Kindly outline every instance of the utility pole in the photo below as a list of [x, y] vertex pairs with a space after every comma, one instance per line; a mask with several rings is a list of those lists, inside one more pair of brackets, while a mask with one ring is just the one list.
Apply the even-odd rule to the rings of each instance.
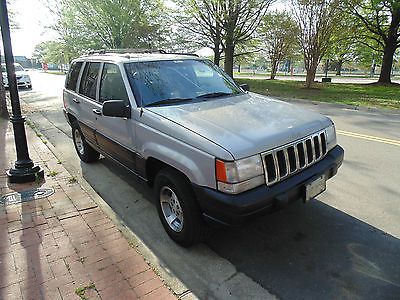
[[8, 16], [6, 0], [0, 0], [0, 20], [4, 51], [9, 87], [11, 101], [12, 111], [11, 123], [13, 124], [14, 136], [17, 158], [15, 162], [14, 168], [7, 171], [7, 174], [10, 182], [15, 183], [31, 182], [44, 177], [44, 170], [39, 166], [34, 164], [32, 160], [29, 157], [27, 142], [24, 124], [26, 119], [21, 115], [21, 111], [16, 78], [14, 64], [14, 59], [12, 51]]

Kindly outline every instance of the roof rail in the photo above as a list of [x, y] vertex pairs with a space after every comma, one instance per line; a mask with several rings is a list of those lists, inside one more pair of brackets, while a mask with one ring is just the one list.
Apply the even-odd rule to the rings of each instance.
[[185, 53], [173, 52], [169, 52], [164, 54], [180, 55], [184, 55], [198, 57], [200, 56], [194, 53]]
[[198, 57], [198, 55], [197, 54], [185, 53], [179, 53], [173, 52], [169, 53], [164, 50], [160, 49], [139, 49], [127, 48], [125, 49], [112, 49], [92, 50], [88, 51], [88, 55], [98, 54], [101, 55], [108, 53], [118, 53], [122, 54], [135, 53], [148, 53], [146, 54], [153, 53], [164, 54], [181, 55], [185, 55]]

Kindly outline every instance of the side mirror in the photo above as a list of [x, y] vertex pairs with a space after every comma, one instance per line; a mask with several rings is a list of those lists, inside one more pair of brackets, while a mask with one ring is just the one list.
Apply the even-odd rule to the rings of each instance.
[[245, 91], [249, 92], [250, 90], [250, 88], [248, 84], [241, 84], [239, 87]]
[[130, 106], [125, 102], [127, 101], [119, 100], [108, 100], [103, 103], [102, 109], [102, 113], [104, 116], [117, 117], [130, 118], [131, 116], [131, 111]]

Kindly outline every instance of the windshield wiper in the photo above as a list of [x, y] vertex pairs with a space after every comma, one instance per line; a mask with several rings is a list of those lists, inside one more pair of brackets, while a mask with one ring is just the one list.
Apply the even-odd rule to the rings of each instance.
[[169, 99], [165, 99], [157, 101], [156, 101], [152, 103], [145, 105], [145, 107], [161, 105], [162, 104], [168, 104], [182, 102], [191, 100], [194, 98], [167, 98]]
[[198, 96], [195, 98], [214, 98], [224, 96], [232, 95], [232, 93], [222, 92], [212, 92], [214, 93], [209, 93]]

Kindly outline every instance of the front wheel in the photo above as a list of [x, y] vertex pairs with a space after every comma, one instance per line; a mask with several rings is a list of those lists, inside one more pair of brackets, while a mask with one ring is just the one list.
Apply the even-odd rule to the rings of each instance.
[[99, 159], [100, 154], [89, 145], [86, 141], [83, 135], [77, 122], [73, 122], [72, 125], [72, 133], [74, 145], [78, 155], [82, 161], [88, 163], [96, 161]]
[[205, 237], [206, 225], [201, 217], [200, 211], [197, 205], [194, 194], [187, 180], [178, 172], [172, 169], [167, 168], [161, 170], [156, 177], [154, 186], [156, 199], [156, 204], [160, 220], [165, 230], [174, 241], [184, 247], [188, 247], [201, 241]]

